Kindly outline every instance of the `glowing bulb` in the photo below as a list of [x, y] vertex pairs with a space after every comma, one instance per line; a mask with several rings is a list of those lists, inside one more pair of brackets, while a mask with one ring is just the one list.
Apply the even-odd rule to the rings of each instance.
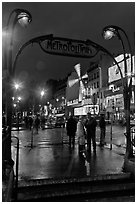
[[45, 93], [44, 91], [41, 91], [41, 97], [43, 97]]
[[104, 38], [107, 40], [111, 39], [114, 35], [113, 31], [109, 30], [105, 31], [104, 32]]
[[18, 16], [18, 21], [22, 27], [26, 27], [31, 21], [31, 20], [30, 16], [26, 13], [25, 12], [21, 12]]

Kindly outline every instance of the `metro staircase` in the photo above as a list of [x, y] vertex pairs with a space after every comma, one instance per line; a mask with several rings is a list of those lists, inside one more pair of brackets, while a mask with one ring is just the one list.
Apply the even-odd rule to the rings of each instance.
[[79, 178], [72, 178], [44, 179], [30, 180], [26, 181], [22, 180], [19, 180], [18, 185], [17, 197], [12, 199], [15, 202], [51, 202], [77, 202], [86, 201], [95, 202], [110, 201], [114, 202], [117, 201], [119, 202], [124, 201], [135, 202], [135, 181], [133, 177], [132, 177], [130, 173], [119, 173], [121, 174], [116, 174], [98, 175], [93, 177]]

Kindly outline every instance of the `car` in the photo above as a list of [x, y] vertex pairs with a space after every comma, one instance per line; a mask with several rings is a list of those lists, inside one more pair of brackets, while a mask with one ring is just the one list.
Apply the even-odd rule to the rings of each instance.
[[61, 127], [65, 128], [65, 121], [63, 117], [57, 117], [55, 120], [55, 127]]
[[51, 120], [47, 120], [45, 123], [45, 128], [52, 128], [53, 127], [52, 122]]

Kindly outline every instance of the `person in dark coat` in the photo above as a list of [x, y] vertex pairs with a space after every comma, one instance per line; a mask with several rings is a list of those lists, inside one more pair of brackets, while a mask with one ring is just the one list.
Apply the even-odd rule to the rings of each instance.
[[29, 124], [28, 117], [29, 116], [25, 116], [24, 120], [25, 122], [25, 127], [28, 128], [28, 122]]
[[96, 154], [96, 129], [97, 123], [95, 118], [93, 117], [91, 117], [91, 113], [88, 113], [87, 115], [87, 119], [85, 123], [85, 125], [87, 132], [87, 151], [90, 152], [91, 152], [91, 140], [92, 138], [93, 150], [94, 154]]
[[38, 130], [40, 125], [40, 120], [37, 114], [35, 121], [35, 126], [37, 135], [38, 134]]
[[45, 127], [45, 117], [43, 115], [41, 118], [41, 127], [43, 131]]
[[105, 143], [105, 137], [106, 127], [106, 123], [104, 114], [101, 114], [99, 122], [100, 130], [100, 146], [103, 147]]
[[33, 119], [30, 115], [29, 120], [29, 128], [31, 131], [33, 123]]
[[77, 128], [77, 123], [75, 119], [74, 120], [73, 116], [70, 116], [70, 117], [67, 122], [66, 126], [67, 134], [69, 137], [69, 143], [70, 147], [72, 142], [73, 146], [74, 146], [75, 142], [75, 136]]

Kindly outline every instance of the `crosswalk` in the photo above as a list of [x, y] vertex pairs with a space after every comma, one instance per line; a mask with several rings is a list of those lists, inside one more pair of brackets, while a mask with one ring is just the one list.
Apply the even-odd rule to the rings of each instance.
[[[64, 128], [57, 128], [53, 129], [48, 129], [42, 130], [40, 129], [38, 134], [36, 134], [35, 129], [33, 132], [29, 130], [17, 131], [12, 131], [12, 135], [18, 137], [19, 139], [19, 144], [20, 148], [31, 147], [35, 147], [37, 146], [42, 148], [43, 147], [54, 145], [68, 145], [69, 143], [69, 137], [66, 132], [66, 129]], [[119, 145], [118, 144], [123, 145], [125, 140], [123, 139], [125, 139], [122, 135], [124, 134], [119, 134], [122, 136], [118, 136], [118, 129], [115, 128], [113, 131], [113, 141], [112, 139], [113, 144]], [[110, 136], [109, 127], [107, 127], [106, 136], [106, 141], [110, 146]], [[100, 132], [99, 128], [97, 128], [96, 134], [96, 138], [97, 146], [100, 141]], [[12, 146], [16, 147], [16, 142], [15, 139], [12, 143]], [[78, 143], [78, 139], [77, 134], [75, 138], [75, 142], [76, 144]]]
[[[27, 131], [23, 131], [25, 132], [18, 132], [20, 133], [14, 132], [13, 132], [12, 136], [17, 136], [19, 139], [19, 148], [36, 147], [36, 146], [41, 148], [44, 147], [51, 145], [69, 145], [69, 137], [64, 130], [60, 134], [56, 132], [52, 132], [52, 134], [48, 134], [44, 135], [45, 132], [41, 131], [39, 131], [39, 134], [35, 134], [35, 132], [32, 136], [31, 132]], [[17, 148], [17, 145], [15, 140], [13, 138], [12, 142], [12, 146], [15, 148]], [[77, 145], [78, 141], [78, 139], [76, 136], [75, 138], [75, 142]], [[55, 134], [57, 133], [57, 135]]]

